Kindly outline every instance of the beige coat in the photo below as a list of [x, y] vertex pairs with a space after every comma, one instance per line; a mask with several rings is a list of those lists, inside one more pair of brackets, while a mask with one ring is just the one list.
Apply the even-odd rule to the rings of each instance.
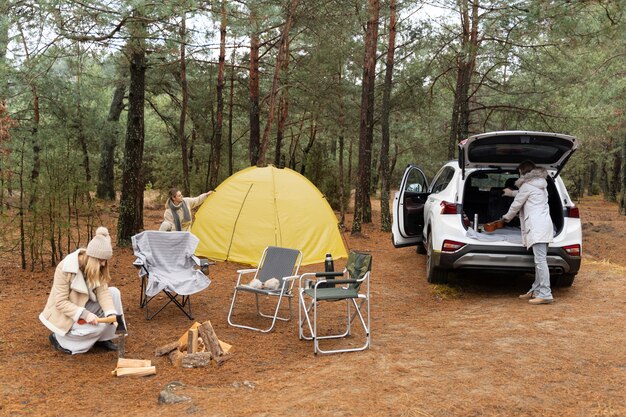
[[518, 179], [515, 185], [519, 187], [519, 191], [512, 193], [515, 197], [508, 211], [503, 217], [507, 222], [512, 220], [517, 214], [520, 218], [522, 238], [522, 242], [527, 248], [531, 248], [535, 243], [549, 243], [553, 241], [554, 231], [554, 227], [551, 219], [548, 199], [547, 184], [546, 178], [549, 173], [543, 168], [536, 168]]
[[42, 323], [51, 331], [62, 335], [66, 334], [80, 317], [87, 302], [90, 298], [100, 304], [105, 316], [117, 314], [107, 284], [103, 284], [89, 291], [86, 281], [79, 267], [78, 255], [86, 249], [80, 249], [65, 257], [58, 265], [55, 271], [53, 285], [46, 306], [39, 316]]
[[[193, 214], [191, 210], [201, 205], [204, 201], [208, 197], [209, 193], [205, 193], [195, 197], [184, 197], [183, 201], [187, 206], [190, 212], [191, 219], [193, 219]], [[164, 215], [164, 220], [159, 230], [164, 231], [176, 231], [174, 218], [171, 209], [166, 208]], [[192, 221], [184, 222], [184, 212], [181, 203], [176, 211], [181, 222], [181, 231], [188, 231], [191, 229]]]

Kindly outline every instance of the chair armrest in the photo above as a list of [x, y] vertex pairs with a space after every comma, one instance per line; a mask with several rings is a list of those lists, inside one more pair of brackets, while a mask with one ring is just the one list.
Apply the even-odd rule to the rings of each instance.
[[333, 279], [329, 280], [318, 280], [315, 285], [316, 288], [319, 284], [329, 282], [333, 284], [356, 284], [358, 281], [354, 279], [346, 279], [340, 280]]
[[237, 280], [235, 286], [238, 287], [241, 283], [242, 277], [247, 274], [254, 273], [256, 273], [258, 269], [240, 269], [242, 270], [237, 270], [238, 275]]
[[282, 277], [283, 280], [287, 281], [296, 280], [294, 279], [298, 279], [301, 277], [298, 275], [292, 275], [294, 276], [290, 276]]
[[204, 258], [200, 258], [194, 255], [191, 256], [191, 257], [194, 262], [199, 266], [203, 267], [213, 265], [216, 263], [208, 260], [209, 259]]
[[317, 272], [315, 273], [315, 277], [329, 277], [342, 276], [345, 274], [341, 271], [337, 271], [333, 272]]

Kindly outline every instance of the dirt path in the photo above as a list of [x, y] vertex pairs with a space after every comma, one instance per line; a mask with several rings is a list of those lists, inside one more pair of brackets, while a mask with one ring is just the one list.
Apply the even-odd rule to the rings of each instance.
[[[129, 249], [116, 249], [113, 260], [114, 282], [121, 289], [129, 327], [127, 358], [153, 359], [158, 375], [144, 378], [115, 378], [110, 375], [117, 359], [114, 353], [95, 350], [84, 355], [68, 356], [53, 351], [47, 341], [48, 332], [36, 319], [47, 298], [53, 270], [30, 274], [19, 270], [15, 259], [3, 260], [0, 281], [0, 313], [3, 318], [0, 336], [0, 415], [55, 415], [72, 416], [123, 415], [276, 416], [280, 415], [369, 416], [477, 416], [482, 415], [575, 416], [626, 416], [626, 296], [626, 274], [615, 245], [626, 233], [625, 219], [616, 215], [615, 207], [595, 198], [580, 204], [585, 228], [585, 260], [573, 288], [554, 290], [556, 302], [548, 306], [531, 306], [516, 298], [530, 286], [530, 278], [467, 276], [443, 287], [426, 284], [424, 258], [411, 248], [393, 249], [388, 235], [377, 231], [377, 225], [367, 225], [363, 238], [347, 237], [350, 248], [372, 251], [374, 262], [372, 281], [373, 346], [367, 352], [315, 357], [309, 342], [298, 341], [296, 321], [281, 325], [271, 334], [259, 334], [227, 326], [226, 316], [238, 265], [221, 263], [211, 268], [213, 282], [209, 289], [193, 299], [198, 321], [211, 320], [219, 337], [234, 346], [235, 356], [220, 368], [182, 369], [172, 367], [165, 358], [153, 358], [154, 348], [176, 339], [191, 323], [179, 312], [170, 307], [148, 323], [137, 305], [139, 288]], [[157, 405], [158, 393], [172, 380], [185, 384], [177, 392], [190, 398], [190, 402], [174, 405]], [[159, 216], [148, 212], [147, 226]]]

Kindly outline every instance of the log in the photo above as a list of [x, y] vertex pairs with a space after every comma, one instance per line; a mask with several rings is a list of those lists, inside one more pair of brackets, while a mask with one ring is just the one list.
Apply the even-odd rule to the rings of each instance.
[[189, 353], [185, 355], [182, 355], [181, 362], [181, 366], [184, 368], [189, 368], [204, 367], [210, 365], [212, 357], [211, 353], [207, 352], [198, 352], [196, 353]]
[[119, 358], [117, 364], [117, 368], [130, 368], [147, 367], [152, 366], [151, 361], [152, 360], [131, 359], [123, 358]]
[[208, 348], [210, 353], [213, 358], [218, 358], [224, 353], [221, 347], [218, 339], [212, 326], [210, 321], [206, 321], [198, 327], [198, 331], [204, 342], [204, 343]]
[[204, 352], [207, 350], [202, 338], [200, 337], [198, 337], [198, 347], [197, 352]]
[[122, 368], [118, 368], [114, 371], [118, 377], [123, 376], [147, 376], [156, 374], [156, 366], [148, 366], [146, 367], [142, 367]]
[[232, 345], [231, 345], [220, 340], [219, 339], [219, 343], [222, 350], [224, 354], [227, 354], [230, 350], [232, 347]]
[[187, 354], [192, 354], [198, 352], [198, 330], [197, 328], [193, 328], [188, 330]]
[[175, 341], [160, 347], [155, 350], [155, 356], [160, 357], [158, 356], [163, 356], [168, 354], [174, 350], [178, 350], [179, 345], [179, 341]]
[[[180, 351], [184, 351], [187, 349], [188, 343], [188, 331], [184, 331], [186, 332], [179, 338], [178, 344], [178, 348]], [[189, 328], [189, 330], [196, 329], [200, 326], [200, 323], [196, 322]]]
[[225, 354], [217, 358], [212, 359], [212, 365], [219, 366], [223, 365], [224, 362], [232, 358], [233, 356], [233, 354]]
[[187, 356], [181, 352], [177, 349], [176, 349], [172, 351], [171, 351], [168, 356], [172, 364], [172, 365], [177, 366], [177, 367], [181, 365], [181, 361], [184, 356]]

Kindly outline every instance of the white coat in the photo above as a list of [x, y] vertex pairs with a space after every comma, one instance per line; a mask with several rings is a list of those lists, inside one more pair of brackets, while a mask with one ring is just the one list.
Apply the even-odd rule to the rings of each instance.
[[104, 316], [118, 314], [106, 283], [104, 283], [90, 291], [79, 265], [78, 255], [86, 249], [80, 249], [69, 254], [56, 267], [53, 284], [46, 306], [39, 316], [40, 321], [51, 331], [60, 335], [65, 335], [79, 319], [84, 310], [86, 305], [89, 300], [99, 303], [104, 312]]
[[549, 208], [548, 201], [547, 183], [546, 178], [548, 174], [544, 168], [537, 168], [520, 177], [516, 182], [516, 186], [520, 189], [515, 193], [515, 197], [508, 211], [503, 217], [507, 222], [512, 220], [517, 214], [520, 219], [522, 238], [522, 243], [528, 248], [532, 247], [535, 243], [549, 243], [553, 241], [554, 230]]

